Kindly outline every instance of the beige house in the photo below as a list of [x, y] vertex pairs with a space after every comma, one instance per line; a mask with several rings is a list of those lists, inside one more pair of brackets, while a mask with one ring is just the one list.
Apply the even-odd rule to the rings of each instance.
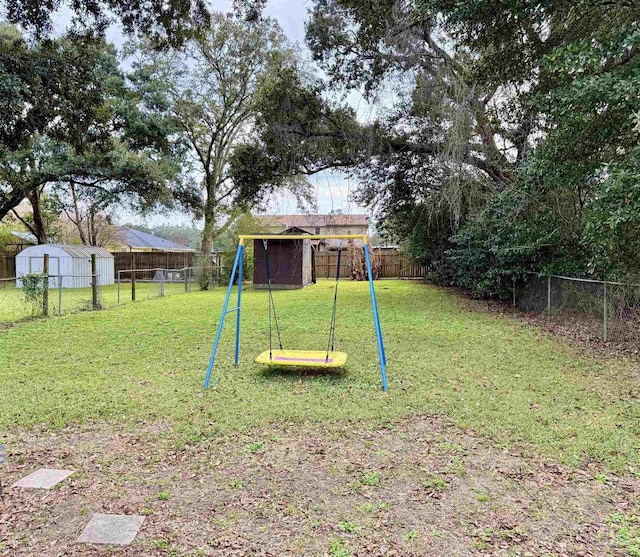
[[[365, 235], [369, 233], [369, 216], [365, 214], [344, 214], [312, 215], [299, 214], [295, 215], [265, 215], [257, 216], [269, 229], [273, 233], [283, 233], [286, 229], [295, 227], [311, 234], [320, 235], [340, 235], [344, 234]], [[312, 242], [318, 251], [337, 248], [339, 240], [327, 240]]]

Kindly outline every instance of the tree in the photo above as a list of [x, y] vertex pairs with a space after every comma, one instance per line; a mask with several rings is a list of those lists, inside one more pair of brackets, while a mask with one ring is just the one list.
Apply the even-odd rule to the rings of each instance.
[[331, 169], [350, 169], [365, 159], [371, 148], [372, 132], [357, 122], [354, 109], [329, 102], [323, 97], [322, 82], [305, 79], [298, 66], [294, 65], [283, 69], [265, 81], [255, 105], [255, 135], [253, 141], [241, 144], [233, 152], [230, 164], [230, 174], [237, 188], [236, 202], [245, 205], [261, 205], [269, 195], [293, 180], [304, 183], [307, 177]]
[[[275, 75], [289, 64], [294, 54], [286, 45], [280, 30], [272, 20], [262, 19], [256, 22], [247, 22], [232, 14], [213, 14], [211, 30], [205, 35], [189, 42], [184, 52], [174, 51], [161, 53], [139, 44], [138, 58], [135, 63], [136, 81], [148, 110], [160, 116], [171, 119], [178, 131], [179, 139], [189, 145], [189, 156], [185, 158], [184, 174], [199, 176], [202, 199], [195, 213], [204, 216], [204, 228], [202, 236], [202, 251], [208, 254], [215, 239], [243, 209], [236, 201], [238, 186], [229, 173], [229, 164], [235, 149], [252, 138], [256, 119], [256, 103], [264, 89]], [[288, 182], [280, 185], [300, 194], [301, 184]]]
[[[359, 201], [377, 207], [382, 227], [410, 246], [410, 252], [424, 259], [439, 258], [452, 281], [462, 280], [457, 271], [473, 266], [471, 245], [493, 255], [480, 267], [495, 275], [478, 273], [464, 285], [495, 294], [500, 275], [530, 266], [579, 273], [639, 272], [635, 258], [620, 254], [633, 252], [634, 205], [637, 164], [637, 107], [639, 60], [638, 6], [632, 2], [505, 1], [385, 0], [372, 4], [365, 0], [316, 0], [306, 37], [315, 57], [338, 87], [362, 87], [370, 97], [392, 79], [398, 91], [393, 109], [380, 121], [389, 139], [383, 152], [355, 168], [363, 182], [357, 193]], [[628, 240], [613, 239], [621, 233]]]
[[68, 2], [61, 0], [6, 0], [0, 4], [4, 4], [8, 20], [35, 34], [36, 38], [45, 38], [51, 31], [53, 14], [65, 5], [73, 9], [72, 23], [82, 31], [96, 31], [101, 35], [115, 18], [128, 34], [136, 33], [153, 37], [155, 41], [163, 43], [168, 41], [178, 43], [207, 26], [209, 22], [209, 13], [207, 3], [203, 0], [75, 0]]
[[26, 197], [33, 207], [31, 222], [23, 222], [43, 244], [47, 241], [47, 232], [42, 213], [42, 195], [46, 192], [57, 204], [59, 213], [71, 209], [77, 221], [80, 205], [84, 205], [90, 214], [95, 215], [115, 204], [125, 204], [141, 210], [173, 202], [176, 197], [187, 203], [189, 186], [174, 180], [178, 167], [176, 160], [179, 146], [165, 140], [172, 129], [167, 122], [139, 110], [138, 99], [129, 88], [118, 64], [113, 47], [94, 37], [74, 35], [28, 47], [25, 42], [6, 34], [0, 36], [0, 52], [4, 54], [3, 65], [5, 82], [21, 93], [13, 111], [14, 125], [5, 132], [5, 147], [0, 154], [0, 219], [11, 211]]
[[[53, 29], [52, 21], [57, 11], [64, 7], [70, 8], [73, 14], [72, 23], [79, 31], [95, 31], [102, 35], [110, 23], [118, 22], [127, 34], [145, 36], [159, 46], [180, 45], [186, 40], [204, 31], [210, 24], [210, 3], [203, 0], [4, 0], [0, 4], [9, 22], [20, 26], [40, 39], [47, 37]], [[248, 21], [255, 21], [260, 17], [267, 0], [234, 0], [233, 7], [238, 14]]]

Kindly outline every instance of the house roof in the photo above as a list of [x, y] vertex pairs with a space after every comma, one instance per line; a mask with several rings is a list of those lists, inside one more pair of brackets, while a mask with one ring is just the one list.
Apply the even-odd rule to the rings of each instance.
[[11, 234], [26, 243], [35, 244], [39, 243], [38, 242], [36, 237], [34, 234], [27, 232], [12, 231]]
[[162, 251], [187, 251], [191, 252], [195, 251], [194, 249], [160, 237], [131, 228], [121, 227], [119, 231], [119, 239], [130, 248], [135, 249], [148, 249]]
[[298, 227], [302, 228], [307, 227], [342, 226], [369, 226], [369, 216], [365, 214], [339, 214], [317, 215], [295, 214], [293, 215], [261, 215], [256, 217], [268, 223], [272, 223], [282, 225], [288, 227]]

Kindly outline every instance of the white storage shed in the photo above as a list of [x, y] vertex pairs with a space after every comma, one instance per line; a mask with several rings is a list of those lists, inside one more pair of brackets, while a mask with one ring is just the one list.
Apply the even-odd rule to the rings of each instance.
[[63, 288], [86, 288], [91, 286], [91, 255], [96, 254], [96, 263], [99, 286], [114, 284], [114, 256], [103, 248], [88, 246], [56, 245], [43, 244], [27, 247], [16, 256], [16, 284], [20, 289], [23, 285], [19, 277], [34, 273], [43, 273], [44, 255], [49, 254], [49, 278], [50, 287], [58, 287], [61, 278]]

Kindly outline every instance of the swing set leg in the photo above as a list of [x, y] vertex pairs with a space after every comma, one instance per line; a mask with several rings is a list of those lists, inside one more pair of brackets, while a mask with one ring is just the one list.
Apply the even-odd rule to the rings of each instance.
[[382, 387], [385, 392], [388, 392], [388, 387], [386, 371], [386, 357], [383, 340], [375, 291], [370, 257], [368, 245], [365, 242], [364, 251], [367, 270], [374, 322], [380, 366], [382, 383]]
[[[244, 246], [240, 244], [237, 250], [233, 265], [230, 279], [223, 306], [221, 317], [217, 329], [216, 335], [211, 354], [204, 384], [205, 389], [209, 387], [212, 373], [225, 319], [227, 313], [237, 311], [236, 328], [236, 337], [235, 360], [237, 366], [239, 354], [240, 312], [241, 292], [242, 286], [241, 282], [242, 272], [242, 265]], [[228, 310], [228, 306], [236, 274], [237, 272], [239, 278], [238, 291], [238, 305], [235, 309]]]

